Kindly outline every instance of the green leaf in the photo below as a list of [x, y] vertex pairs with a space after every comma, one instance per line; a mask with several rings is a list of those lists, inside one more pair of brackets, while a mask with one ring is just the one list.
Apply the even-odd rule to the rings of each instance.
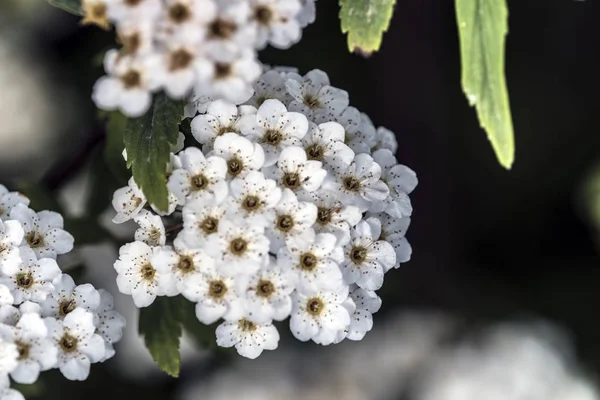
[[383, 34], [388, 28], [392, 17], [394, 5], [396, 0], [339, 0], [341, 8], [340, 15], [342, 32], [348, 34], [347, 41], [348, 47], [351, 52], [357, 51], [365, 55], [369, 55], [373, 52], [379, 50], [382, 40]]
[[504, 71], [505, 36], [508, 30], [507, 22], [508, 12], [505, 0], [456, 0], [456, 13], [459, 30], [462, 71], [462, 84], [464, 92], [470, 104], [476, 108], [480, 124], [486, 131], [500, 164], [507, 169], [511, 168], [514, 158], [515, 147], [512, 121]]
[[49, 4], [50, 4], [63, 10], [76, 15], [83, 15], [81, 7], [81, 0], [48, 0]]
[[138, 329], [140, 334], [144, 336], [145, 343], [152, 357], [161, 369], [171, 376], [176, 377], [179, 375], [180, 365], [180, 360], [179, 341], [182, 334], [182, 330], [180, 306], [182, 300], [177, 297], [173, 298], [158, 296], [150, 306], [140, 310], [139, 322]]
[[151, 109], [142, 117], [129, 120], [125, 129], [124, 142], [128, 157], [127, 164], [132, 170], [132, 174], [137, 184], [142, 190], [149, 202], [161, 210], [166, 211], [168, 206], [168, 194], [166, 184], [166, 167], [169, 160], [170, 148], [177, 142], [178, 134], [178, 126], [183, 116], [183, 103], [169, 99], [164, 93], [160, 93], [155, 96]]
[[124, 136], [128, 121], [127, 117], [118, 111], [114, 111], [106, 113], [106, 139], [103, 152], [104, 160], [110, 170], [121, 186], [126, 185], [129, 178], [126, 164], [122, 154], [124, 149]]

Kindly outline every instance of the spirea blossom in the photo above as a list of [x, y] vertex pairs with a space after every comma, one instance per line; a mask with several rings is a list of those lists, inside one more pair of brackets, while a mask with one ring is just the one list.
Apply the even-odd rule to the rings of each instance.
[[[153, 94], [161, 90], [174, 99], [192, 98], [198, 100], [204, 98], [223, 99], [236, 104], [246, 102], [253, 94], [253, 84], [262, 72], [257, 57], [257, 51], [271, 45], [279, 49], [287, 49], [301, 39], [303, 27], [314, 20], [314, 4], [301, 0], [155, 0], [135, 1], [113, 0], [88, 0], [83, 2], [84, 23], [93, 23], [104, 28], [114, 25], [121, 48], [108, 51], [105, 56], [104, 67], [106, 74], [97, 81], [94, 87], [92, 97], [98, 107], [107, 110], [119, 109], [129, 117], [142, 116], [151, 105]], [[206, 112], [203, 102], [195, 102], [199, 112]], [[335, 96], [335, 92], [325, 88], [323, 96]]]
[[[114, 355], [113, 344], [120, 340], [125, 321], [123, 317], [113, 309], [112, 297], [106, 291], [98, 291], [90, 284], [77, 285], [69, 275], [62, 272], [57, 255], [65, 254], [73, 249], [74, 239], [64, 228], [63, 217], [58, 213], [46, 210], [37, 212], [29, 208], [29, 199], [16, 192], [10, 192], [0, 184], [0, 399], [22, 399], [21, 394], [10, 387], [10, 379], [21, 384], [33, 384], [43, 371], [58, 368], [68, 380], [82, 380], [87, 378], [92, 363], [105, 361]], [[137, 219], [148, 228], [152, 224], [141, 218]], [[149, 221], [155, 221], [151, 215]]]
[[[159, 296], [182, 296], [195, 304], [196, 318], [206, 325], [221, 322], [216, 329], [216, 341], [219, 346], [235, 348], [242, 356], [253, 358], [278, 346], [279, 334], [273, 323], [288, 319], [291, 332], [298, 339], [324, 345], [335, 344], [345, 339], [360, 340], [373, 328], [373, 314], [379, 310], [381, 299], [376, 292], [384, 283], [385, 274], [410, 259], [412, 251], [406, 237], [412, 211], [409, 195], [417, 184], [416, 173], [397, 161], [395, 135], [385, 128], [376, 128], [368, 117], [349, 105], [348, 93], [332, 86], [324, 71], [314, 70], [303, 76], [288, 70], [271, 68], [252, 84], [255, 92], [245, 105], [236, 104], [226, 98], [194, 100], [194, 104], [202, 104], [199, 114], [189, 113], [191, 130], [189, 139], [197, 142], [171, 156], [178, 161], [170, 170], [167, 186], [170, 196], [177, 198], [177, 207], [162, 217], [155, 215], [132, 178], [127, 187], [115, 191], [115, 223], [132, 218], [139, 226], [133, 242], [124, 245], [114, 266], [118, 274], [117, 283], [122, 293], [130, 294], [138, 307], [147, 307]], [[215, 18], [231, 28], [247, 10], [227, 7], [217, 9]], [[266, 12], [263, 7], [273, 7], [273, 15], [290, 11], [278, 0], [252, 0], [254, 12]], [[261, 27], [261, 40], [273, 43], [280, 38], [275, 30], [284, 28], [273, 23], [269, 34]], [[232, 33], [225, 43], [229, 48], [242, 45], [244, 39]], [[221, 52], [218, 57], [227, 58], [229, 53]]]

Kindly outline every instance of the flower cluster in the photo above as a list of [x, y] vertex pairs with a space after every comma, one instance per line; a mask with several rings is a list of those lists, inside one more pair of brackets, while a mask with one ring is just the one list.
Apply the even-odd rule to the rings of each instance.
[[99, 108], [107, 110], [119, 109], [125, 114], [132, 117], [143, 115], [151, 104], [153, 91], [163, 90], [172, 98], [182, 99], [197, 93], [234, 102], [244, 102], [252, 96], [252, 82], [258, 78], [261, 72], [261, 67], [257, 60], [257, 50], [265, 48], [267, 44], [284, 50], [300, 40], [303, 27], [312, 22], [315, 15], [314, 0], [83, 0], [82, 5], [85, 12], [85, 21], [105, 26], [112, 22], [116, 27], [118, 42], [122, 44], [121, 50], [110, 50], [105, 56], [104, 67], [107, 74], [96, 83], [92, 97]]
[[[398, 163], [394, 155], [397, 145], [394, 134], [384, 128], [376, 129], [366, 115], [349, 106], [348, 93], [331, 86], [325, 73], [315, 69], [303, 77], [294, 72], [273, 69], [267, 72], [254, 84], [255, 94], [245, 105], [237, 105], [221, 99], [199, 104], [200, 113], [191, 120], [191, 132], [201, 147], [189, 147], [172, 155], [168, 166], [169, 222], [181, 215], [182, 222], [165, 229], [162, 218], [146, 207], [146, 199], [132, 178], [127, 186], [114, 193], [115, 223], [133, 219], [139, 225], [134, 242], [124, 245], [114, 266], [118, 273], [117, 284], [123, 293], [130, 294], [138, 307], [148, 307], [157, 296], [182, 295], [196, 304], [196, 316], [204, 325], [223, 320], [216, 330], [217, 344], [226, 347], [234, 346], [241, 355], [252, 358], [277, 347], [279, 336], [273, 322], [290, 318], [290, 330], [297, 339], [327, 345], [346, 339], [361, 340], [373, 326], [372, 315], [380, 308], [381, 300], [375, 292], [382, 287], [385, 273], [410, 259], [411, 248], [405, 237], [412, 211], [409, 195], [418, 182], [412, 169]], [[166, 238], [182, 227], [169, 245]]]
[[68, 380], [84, 380], [88, 376], [91, 363], [102, 362], [114, 356], [113, 343], [120, 340], [125, 322], [124, 318], [114, 310], [112, 296], [102, 289], [97, 290], [90, 284], [76, 285], [68, 274], [62, 273], [56, 261], [57, 257], [72, 250], [74, 241], [73, 237], [63, 229], [63, 219], [60, 214], [50, 211], [35, 212], [28, 207], [30, 200], [16, 192], [10, 192], [0, 184], [0, 399], [22, 399], [21, 394], [9, 387], [9, 375], [17, 383], [30, 384], [36, 381], [41, 371], [58, 368]]

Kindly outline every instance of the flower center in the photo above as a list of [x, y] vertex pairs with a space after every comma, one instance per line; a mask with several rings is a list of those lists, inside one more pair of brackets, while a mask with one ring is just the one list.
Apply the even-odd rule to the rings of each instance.
[[256, 6], [254, 13], [254, 17], [260, 24], [267, 25], [270, 23], [273, 17], [273, 13], [271, 9], [267, 7], [263, 6], [258, 6], [257, 8]]
[[139, 49], [141, 45], [141, 40], [139, 32], [135, 32], [129, 35], [122, 35], [117, 38], [121, 42], [122, 46], [121, 52], [125, 54], [132, 54], [136, 53]]
[[194, 264], [193, 259], [189, 256], [180, 256], [179, 261], [177, 267], [183, 274], [188, 273], [194, 271]]
[[76, 304], [74, 300], [70, 299], [71, 300], [66, 300], [62, 301], [59, 305], [59, 314], [64, 317], [65, 316], [71, 312], [76, 308]]
[[301, 255], [300, 260], [301, 261], [300, 265], [301, 269], [308, 271], [311, 271], [316, 267], [317, 263], [317, 258], [311, 253], [305, 253]]
[[220, 19], [218, 19], [212, 23], [209, 28], [209, 35], [214, 38], [226, 39], [232, 36], [237, 30], [237, 25], [233, 22], [228, 21]]
[[294, 225], [294, 221], [292, 217], [288, 215], [280, 215], [282, 216], [278, 216], [277, 224], [277, 228], [282, 231], [284, 232], [288, 232], [292, 229]]
[[31, 287], [34, 283], [34, 280], [32, 276], [31, 272], [21, 272], [16, 275], [16, 282], [19, 287], [27, 289]]
[[170, 53], [169, 65], [169, 69], [171, 72], [187, 68], [192, 62], [194, 57], [190, 52], [184, 49], [179, 49]]
[[320, 102], [317, 96], [311, 95], [305, 95], [303, 101], [306, 106], [310, 108], [316, 108], [320, 107]]
[[9, 249], [7, 245], [3, 243], [0, 243], [0, 254], [5, 252]]
[[195, 175], [197, 176], [193, 176], [190, 180], [191, 186], [192, 191], [197, 191], [205, 189], [208, 184], [208, 181], [204, 175]]
[[242, 161], [236, 157], [235, 157], [227, 161], [228, 169], [229, 173], [234, 176], [236, 176], [242, 171], [244, 166]]
[[264, 142], [268, 144], [273, 146], [277, 146], [283, 139], [283, 137], [279, 131], [277, 130], [268, 130], [264, 136]]
[[241, 331], [247, 332], [251, 332], [256, 330], [257, 329], [257, 325], [252, 322], [247, 320], [248, 319], [243, 319], [238, 322], [238, 326]]
[[261, 297], [269, 297], [275, 292], [275, 288], [272, 282], [267, 280], [260, 280], [257, 285], [257, 287], [256, 294]]
[[143, 279], [150, 281], [154, 278], [156, 271], [151, 264], [146, 264], [141, 267], [141, 275]]
[[219, 280], [217, 281], [211, 281], [209, 285], [209, 295], [214, 298], [222, 298], [227, 292], [227, 287], [223, 281]]
[[180, 3], [176, 3], [170, 7], [168, 11], [169, 17], [174, 23], [179, 24], [183, 23], [190, 19], [191, 15], [190, 9], [185, 5]]
[[207, 217], [202, 221], [200, 225], [201, 229], [206, 233], [204, 234], [211, 234], [217, 231], [218, 227], [218, 222], [219, 222], [216, 218], [212, 217]]
[[215, 63], [215, 78], [218, 79], [224, 79], [231, 75], [232, 71], [232, 68], [230, 64], [219, 63]]
[[26, 240], [30, 247], [34, 248], [38, 248], [44, 246], [44, 239], [43, 235], [36, 231], [30, 231], [32, 232], [28, 232], [26, 236]]
[[317, 216], [317, 222], [321, 225], [326, 225], [330, 223], [332, 217], [332, 213], [331, 209], [327, 208], [323, 208], [319, 207], [318, 209]]
[[124, 3], [129, 6], [136, 6], [140, 4], [143, 0], [124, 0]]
[[242, 203], [242, 205], [245, 210], [250, 212], [255, 211], [260, 208], [261, 204], [260, 198], [259, 197], [252, 195], [248, 195], [250, 196], [246, 196], [246, 197]]
[[285, 173], [282, 180], [283, 185], [290, 189], [296, 189], [300, 186], [301, 182], [301, 180], [298, 174], [299, 173]]
[[120, 79], [122, 83], [126, 89], [129, 89], [141, 86], [141, 74], [137, 71], [132, 69], [121, 75]]
[[317, 144], [313, 144], [308, 147], [306, 151], [308, 160], [313, 160], [322, 161], [324, 156], [324, 148], [321, 146]]
[[307, 303], [307, 309], [308, 313], [314, 316], [317, 316], [323, 311], [324, 305], [320, 298], [315, 297], [310, 299], [309, 299]]
[[247, 249], [248, 245], [247, 241], [241, 238], [236, 238], [230, 242], [230, 251], [235, 255], [239, 255], [237, 256], [244, 254]]
[[363, 247], [352, 247], [352, 248], [349, 255], [350, 259], [356, 264], [360, 264], [364, 262], [367, 256], [367, 249]]
[[355, 178], [350, 176], [343, 179], [343, 185], [346, 190], [351, 191], [358, 191], [360, 188], [360, 182], [359, 180]]
[[68, 353], [76, 351], [78, 342], [77, 338], [74, 337], [67, 333], [66, 333], [61, 339], [59, 343], [60, 346], [63, 351], [63, 352]]
[[19, 341], [18, 341], [14, 344], [16, 344], [19, 355], [18, 359], [19, 361], [28, 359], [29, 357], [30, 349], [30, 345]]
[[152, 245], [159, 245], [161, 236], [161, 233], [159, 229], [155, 227], [152, 227], [149, 234], [148, 233], [149, 244]]

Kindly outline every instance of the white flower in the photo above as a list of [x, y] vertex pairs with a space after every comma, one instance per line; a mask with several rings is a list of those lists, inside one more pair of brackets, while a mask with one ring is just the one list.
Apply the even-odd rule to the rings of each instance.
[[126, 320], [121, 314], [114, 310], [114, 301], [112, 295], [103, 289], [99, 289], [98, 291], [100, 295], [100, 304], [97, 311], [98, 324], [97, 325], [97, 332], [103, 339], [105, 343], [105, 354], [101, 362], [111, 358], [114, 354], [113, 344], [121, 340], [123, 334], [123, 330], [126, 324]]
[[317, 344], [328, 345], [335, 342], [338, 332], [347, 329], [350, 323], [350, 314], [343, 304], [348, 297], [348, 286], [343, 285], [334, 291], [315, 290], [309, 291], [297, 291], [292, 294], [293, 304], [292, 315], [290, 321], [290, 329], [293, 335], [300, 341], [307, 341], [311, 339]]
[[215, 322], [221, 317], [228, 321], [234, 321], [240, 318], [244, 312], [244, 302], [238, 293], [234, 278], [225, 276], [218, 271], [216, 267], [213, 265], [203, 268], [202, 273], [191, 277], [186, 283], [186, 296], [189, 300], [197, 302], [195, 310], [198, 320], [204, 324], [209, 325]]
[[295, 98], [289, 105], [289, 110], [300, 112], [312, 120], [319, 116], [328, 118], [330, 120], [339, 115], [348, 107], [349, 101], [349, 97], [346, 91], [331, 86], [327, 74], [320, 70], [315, 69], [309, 72], [303, 77], [290, 75], [290, 79], [286, 80], [286, 85], [287, 91]]
[[104, 357], [105, 351], [105, 347], [104, 340], [99, 335], [94, 333], [96, 329], [93, 322], [93, 314], [80, 308], [77, 308], [66, 316], [63, 320], [57, 320], [50, 317], [43, 319], [48, 329], [50, 337], [54, 340], [58, 349], [58, 366], [62, 374], [69, 380], [83, 380], [87, 379], [90, 369], [90, 364], [100, 361]]
[[143, 242], [136, 241], [122, 246], [119, 251], [119, 259], [114, 263], [114, 267], [118, 274], [117, 279], [117, 285], [121, 293], [131, 295], [137, 308], [146, 307], [153, 303], [157, 295], [163, 295], [163, 287], [169, 287], [170, 283], [167, 279], [169, 278], [169, 271], [161, 268], [162, 266], [152, 264], [151, 261], [155, 251]]
[[123, 55], [145, 55], [150, 53], [154, 50], [153, 39], [155, 25], [153, 21], [143, 20], [131, 20], [129, 21], [123, 21], [116, 26], [116, 30], [118, 41], [122, 46], [120, 50], [110, 50], [105, 54], [104, 63], [105, 71], [113, 71], [117, 63]]
[[300, 0], [302, 8], [297, 17], [301, 27], [303, 28], [310, 24], [311, 24], [315, 21], [316, 13], [316, 8], [315, 4], [316, 0]]
[[314, 204], [307, 202], [299, 202], [296, 195], [288, 188], [284, 189], [280, 200], [274, 208], [274, 214], [267, 228], [267, 236], [270, 241], [270, 251], [275, 254], [281, 247], [285, 246], [286, 238], [300, 234], [310, 228], [315, 222], [317, 215], [317, 208]]
[[254, 171], [250, 171], [245, 177], [233, 179], [230, 183], [230, 201], [232, 204], [227, 211], [228, 215], [238, 218], [251, 219], [253, 223], [265, 225], [269, 222], [265, 213], [272, 210], [279, 201], [281, 197], [281, 188], [279, 188], [274, 180], [270, 179], [266, 179], [262, 172]]
[[276, 70], [268, 70], [261, 75], [253, 84], [254, 94], [248, 103], [255, 107], [259, 107], [268, 99], [276, 99], [284, 104], [288, 104], [294, 99], [287, 92], [285, 85], [285, 81], [287, 80], [287, 74], [288, 73]]
[[8, 342], [0, 339], [0, 378], [5, 374], [7, 374], [14, 370], [18, 364], [19, 352], [17, 346], [12, 342]]
[[384, 211], [394, 217], [398, 218], [411, 216], [412, 212], [412, 206], [408, 194], [412, 192], [418, 183], [415, 172], [406, 166], [397, 164], [397, 162], [391, 151], [387, 149], [381, 149], [373, 152], [373, 159], [382, 168], [381, 180], [388, 186], [390, 195], [382, 202], [376, 202], [371, 204], [370, 211], [379, 212]]
[[64, 254], [72, 250], [74, 242], [74, 237], [63, 229], [64, 223], [62, 216], [56, 212], [48, 211], [41, 211], [37, 214], [32, 210], [23, 204], [17, 204], [11, 211], [10, 218], [20, 222], [24, 232], [24, 238], [21, 245], [30, 247], [35, 253], [37, 257], [41, 258], [46, 257], [55, 259], [58, 254]]
[[0, 219], [4, 220], [8, 219], [10, 212], [15, 205], [20, 204], [29, 205], [30, 200], [19, 192], [9, 192], [8, 190], [4, 185], [0, 185]]
[[0, 276], [0, 283], [9, 287], [14, 298], [14, 304], [21, 304], [23, 301], [30, 300], [37, 302], [43, 301], [54, 289], [52, 282], [56, 278], [62, 273], [55, 260], [48, 258], [42, 258], [38, 260], [35, 253], [29, 247], [20, 247], [20, 253], [21, 263], [5, 263], [2, 267], [2, 274], [5, 276]]
[[208, 96], [202, 95], [204, 94], [199, 94], [194, 91], [194, 93], [190, 102], [184, 109], [184, 118], [193, 117], [198, 113], [203, 113], [207, 112], [207, 108], [214, 100]]
[[265, 152], [265, 165], [268, 166], [276, 163], [282, 149], [291, 145], [301, 145], [301, 140], [306, 134], [308, 130], [308, 122], [306, 117], [300, 113], [292, 112], [288, 112], [285, 106], [278, 100], [270, 99], [263, 102], [257, 111], [256, 116], [250, 115], [244, 116], [240, 122], [241, 130], [242, 134], [250, 137], [251, 140], [258, 141], [262, 145]]
[[351, 340], [362, 340], [368, 331], [372, 330], [373, 324], [373, 319], [372, 314], [376, 313], [380, 309], [382, 302], [380, 297], [373, 291], [365, 290], [359, 287], [354, 287], [350, 294], [350, 296], [357, 307], [351, 317], [351, 320], [346, 337]]
[[136, 216], [142, 210], [146, 203], [146, 199], [142, 191], [137, 185], [132, 177], [129, 179], [128, 186], [118, 189], [113, 193], [112, 206], [117, 213], [113, 219], [112, 218], [113, 223], [119, 224], [127, 221]]
[[313, 291], [320, 289], [334, 290], [343, 284], [342, 273], [339, 265], [344, 259], [342, 248], [338, 246], [336, 237], [328, 233], [315, 234], [313, 230], [307, 230], [301, 235], [288, 238], [287, 247], [281, 248], [277, 254], [278, 265], [282, 268], [292, 270], [294, 285], [299, 290]]
[[393, 154], [397, 152], [398, 144], [395, 135], [393, 132], [384, 127], [378, 127], [375, 136], [376, 143], [373, 150], [386, 149], [390, 150]]
[[344, 143], [345, 135], [344, 127], [336, 122], [327, 122], [319, 125], [312, 124], [307, 135], [303, 139], [303, 146], [307, 154], [308, 159], [322, 162], [325, 167], [330, 167], [334, 169], [346, 168], [351, 163], [355, 156], [354, 151]]
[[63, 318], [75, 309], [79, 307], [91, 312], [95, 312], [100, 304], [100, 296], [97, 290], [90, 284], [84, 284], [76, 286], [72, 278], [67, 274], [63, 274], [54, 280], [53, 284], [55, 289], [41, 304], [42, 317], [53, 317], [59, 319]]
[[381, 225], [379, 220], [375, 218], [371, 218], [365, 221], [360, 221], [351, 232], [351, 239], [349, 243], [344, 246], [344, 252], [345, 258], [342, 268], [344, 276], [344, 281], [348, 284], [356, 283], [360, 287], [367, 290], [377, 290], [382, 286], [385, 272], [392, 268], [396, 263], [396, 257], [395, 252], [390, 243], [382, 240], [378, 240], [381, 230]]
[[312, 160], [308, 160], [306, 152], [302, 147], [295, 146], [291, 146], [283, 149], [280, 154], [276, 167], [272, 167], [267, 169], [266, 173], [274, 179], [278, 181], [280, 185], [297, 193], [303, 191], [308, 192], [312, 192], [318, 189], [327, 175], [327, 171], [323, 169], [321, 161]]
[[264, 350], [276, 350], [279, 340], [279, 334], [276, 328], [270, 323], [263, 325], [256, 324], [246, 319], [241, 319], [234, 322], [224, 322], [216, 328], [217, 344], [222, 347], [235, 347], [237, 351], [241, 356], [253, 359], [257, 358]]
[[213, 151], [209, 154], [219, 156], [225, 160], [227, 164], [227, 172], [229, 178], [244, 177], [251, 171], [255, 171], [260, 170], [264, 163], [265, 157], [262, 147], [257, 143], [253, 143], [247, 139], [232, 132], [229, 132], [215, 138]]
[[186, 96], [191, 92], [196, 80], [196, 62], [200, 56], [198, 47], [194, 40], [188, 36], [175, 40], [169, 40], [165, 52], [160, 55], [161, 59], [156, 72], [157, 78], [160, 82], [162, 87], [170, 98], [180, 99]]
[[161, 0], [141, 0], [137, 1], [125, 0], [107, 0], [108, 12], [108, 16], [110, 20], [118, 24], [122, 21], [135, 21], [152, 20], [158, 17], [163, 7]]
[[11, 372], [11, 376], [16, 382], [24, 384], [30, 384], [35, 382], [38, 378], [40, 372], [54, 367], [57, 362], [57, 349], [52, 341], [48, 336], [48, 330], [39, 314], [32, 313], [23, 314], [15, 327], [0, 324], [0, 340], [15, 343], [19, 353], [18, 364], [16, 368]]
[[161, 25], [161, 29], [165, 32], [167, 37], [161, 39], [167, 41], [171, 39], [186, 38], [190, 39], [197, 44], [204, 39], [206, 27], [206, 24], [215, 17], [217, 10], [216, 3], [212, 0], [166, 0], [163, 15], [159, 21]]
[[313, 227], [316, 232], [332, 233], [337, 237], [339, 245], [344, 245], [349, 239], [350, 228], [356, 225], [362, 218], [362, 214], [357, 207], [343, 205], [334, 193], [321, 190], [299, 196], [301, 200], [313, 202], [317, 207], [317, 218]]
[[255, 274], [250, 279], [245, 292], [246, 298], [246, 318], [250, 321], [257, 324], [266, 324], [274, 320], [280, 321], [286, 319], [290, 314], [292, 307], [291, 294], [294, 290], [294, 286], [291, 271], [287, 268], [283, 269], [272, 263], [262, 268]]
[[197, 81], [195, 89], [197, 93], [205, 93], [205, 95], [214, 98], [222, 98], [228, 101], [238, 104], [244, 103], [252, 96], [253, 92], [251, 84], [260, 74], [260, 66], [257, 61], [254, 52], [248, 51], [244, 51], [231, 61], [223, 62], [217, 62], [207, 59], [199, 59], [196, 64]]
[[168, 281], [170, 286], [164, 288], [165, 294], [171, 296], [181, 293], [188, 298], [189, 291], [194, 289], [189, 286], [187, 282], [193, 280], [195, 276], [201, 274], [204, 268], [213, 268], [214, 264], [214, 260], [207, 255], [199, 246], [197, 243], [193, 243], [195, 238], [186, 235], [187, 231], [181, 231], [174, 242], [174, 249], [169, 246], [165, 246], [158, 248], [152, 259], [153, 265], [171, 275]]
[[25, 397], [18, 391], [14, 389], [10, 389], [8, 386], [4, 388], [0, 388], [0, 398], [3, 400], [25, 400]]
[[24, 236], [24, 230], [19, 221], [15, 220], [8, 220], [3, 222], [0, 218], [0, 266], [5, 263], [19, 263], [19, 253], [18, 246], [22, 243]]
[[195, 235], [201, 240], [217, 232], [221, 220], [224, 216], [226, 212], [228, 203], [224, 202], [219, 203], [212, 197], [207, 199], [195, 199], [186, 203], [182, 211], [184, 230], [188, 231]]
[[144, 242], [150, 246], [163, 246], [166, 241], [166, 235], [164, 226], [161, 217], [154, 214], [147, 210], [141, 210], [140, 213], [133, 218], [139, 227], [135, 232], [134, 236], [135, 240]]
[[196, 198], [214, 198], [218, 202], [222, 201], [227, 195], [228, 188], [225, 179], [227, 171], [226, 161], [219, 157], [213, 156], [206, 158], [198, 148], [190, 147], [179, 153], [182, 164], [182, 168], [174, 170], [168, 180], [167, 186], [175, 195], [181, 204], [185, 204], [185, 202]]
[[234, 222], [228, 219], [224, 219], [220, 221], [217, 234], [211, 235], [207, 238], [204, 249], [209, 255], [213, 257], [219, 270], [223, 275], [228, 277], [244, 275], [248, 276], [255, 273], [263, 265], [267, 262], [269, 246], [269, 241], [264, 235], [264, 226], [260, 224], [252, 223], [248, 221], [241, 220]]
[[242, 116], [246, 114], [256, 114], [256, 109], [250, 106], [238, 106], [226, 100], [218, 100], [208, 103], [206, 114], [195, 116], [191, 122], [191, 130], [194, 137], [201, 144], [206, 145], [214, 142], [217, 137], [229, 132], [240, 133], [240, 129], [239, 122]]
[[374, 217], [380, 220], [381, 224], [381, 233], [378, 240], [384, 240], [390, 243], [394, 249], [396, 254], [396, 263], [395, 268], [399, 267], [401, 263], [404, 263], [410, 260], [412, 253], [412, 248], [405, 236], [411, 221], [410, 217], [396, 218], [384, 213], [375, 214], [371, 213], [367, 213], [367, 217]]
[[[16, 324], [20, 318], [21, 314], [20, 309], [11, 305], [0, 305], [0, 324], [4, 324], [12, 326], [16, 325]], [[22, 304], [30, 303], [26, 302]], [[11, 296], [12, 299], [12, 293]], [[13, 300], [14, 302], [14, 297]], [[34, 304], [36, 303], [31, 303]]]
[[336, 194], [344, 204], [357, 206], [361, 212], [366, 211], [372, 203], [381, 202], [385, 201], [389, 194], [389, 190], [386, 184], [380, 180], [381, 172], [381, 168], [378, 164], [374, 162], [371, 156], [367, 154], [357, 154], [347, 169], [338, 169], [334, 178], [327, 177], [323, 184], [323, 190], [330, 191]]
[[[157, 80], [160, 60], [153, 54], [136, 56], [122, 56], [112, 66], [111, 71], [107, 71], [110, 75], [101, 77], [95, 84], [93, 89], [92, 98], [98, 107], [105, 110], [120, 110], [129, 117], [139, 117], [146, 113], [152, 102], [152, 92], [158, 88], [161, 81]], [[156, 0], [144, 0], [143, 3]]]
[[251, 49], [256, 37], [256, 28], [249, 23], [251, 12], [248, 1], [218, 1], [216, 4], [218, 8], [218, 12], [208, 24], [206, 40], [203, 44], [205, 46], [207, 54], [210, 58], [222, 63], [230, 62], [238, 56], [240, 52], [247, 51]]
[[14, 299], [9, 288], [6, 285], [0, 284], [0, 307], [2, 306], [11, 305], [14, 303]]
[[[375, 146], [376, 142], [375, 135], [375, 128], [369, 118], [363, 113], [362, 115], [355, 107], [347, 107], [341, 114], [333, 119], [344, 127], [345, 135], [344, 141], [356, 154], [365, 153], [370, 154], [371, 148]], [[329, 119], [317, 118], [317, 122], [323, 122]]]
[[289, 48], [292, 44], [296, 43], [300, 40], [302, 31], [299, 23], [296, 18], [301, 9], [301, 5], [299, 0], [250, 0], [252, 11], [251, 21], [256, 26], [257, 36], [254, 46], [258, 49], [264, 49], [268, 43], [277, 48], [282, 49]]

